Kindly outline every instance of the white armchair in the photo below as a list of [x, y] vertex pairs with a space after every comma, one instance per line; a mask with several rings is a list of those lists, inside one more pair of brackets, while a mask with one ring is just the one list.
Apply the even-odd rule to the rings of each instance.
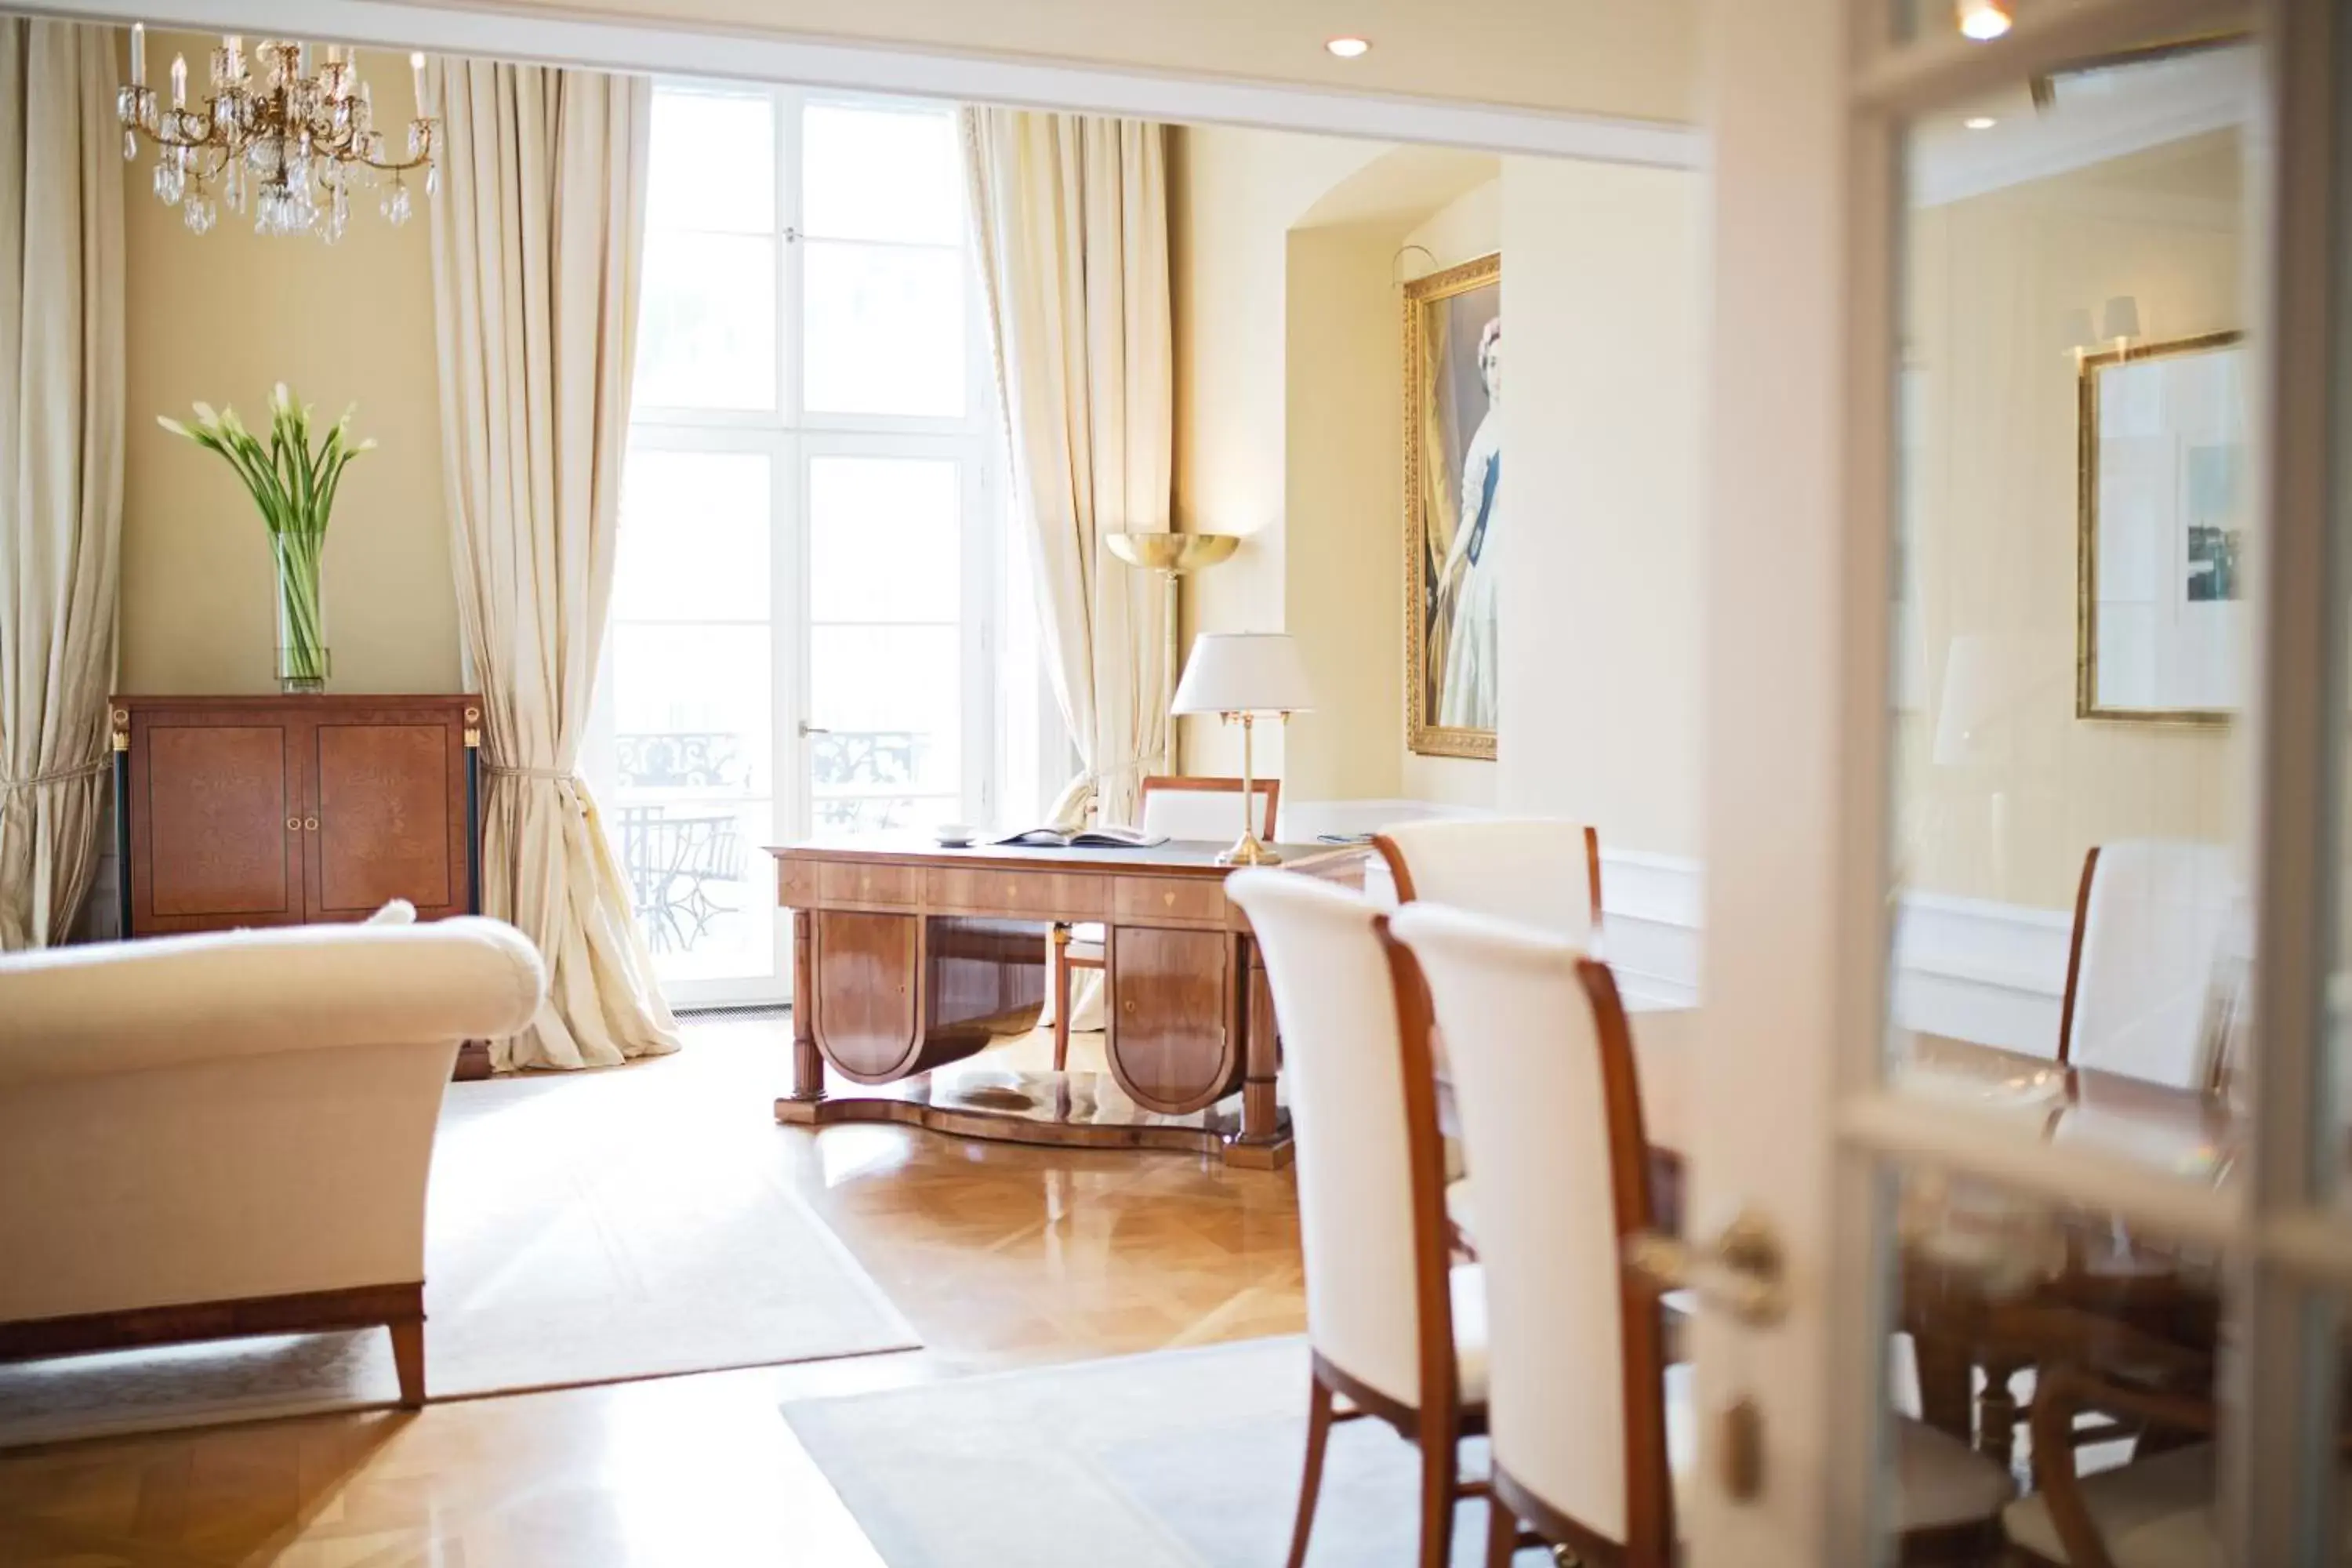
[[0, 1362], [242, 1335], [389, 1326], [405, 1405], [424, 1396], [423, 1294], [425, 1188], [441, 1097], [463, 1039], [513, 1033], [531, 1018], [545, 989], [541, 959], [521, 933], [497, 921], [464, 918], [415, 926], [320, 925], [66, 948], [0, 956]]

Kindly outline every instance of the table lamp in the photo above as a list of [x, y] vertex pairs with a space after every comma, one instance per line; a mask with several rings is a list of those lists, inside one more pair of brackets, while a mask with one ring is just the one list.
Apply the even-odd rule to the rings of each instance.
[[1313, 707], [1311, 689], [1295, 639], [1286, 634], [1202, 634], [1198, 636], [1171, 703], [1171, 713], [1215, 713], [1228, 722], [1238, 719], [1244, 730], [1243, 790], [1241, 794], [1242, 834], [1232, 847], [1218, 856], [1219, 865], [1277, 864], [1281, 858], [1255, 837], [1254, 718], [1265, 713], [1285, 718]]

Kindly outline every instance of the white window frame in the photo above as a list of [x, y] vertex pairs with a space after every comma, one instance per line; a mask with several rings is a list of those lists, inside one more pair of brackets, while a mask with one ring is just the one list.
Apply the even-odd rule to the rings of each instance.
[[[710, 409], [641, 404], [632, 409], [629, 445], [649, 450], [757, 453], [768, 458], [771, 474], [772, 834], [779, 844], [809, 837], [815, 805], [803, 727], [811, 714], [811, 630], [808, 489], [811, 460], [824, 456], [898, 457], [957, 462], [962, 479], [961, 588], [959, 605], [962, 686], [959, 816], [988, 821], [997, 790], [997, 626], [1003, 602], [1003, 490], [997, 478], [995, 395], [976, 265], [966, 270], [966, 398], [961, 416], [812, 413], [804, 406], [804, 226], [803, 222], [802, 115], [812, 105], [835, 105], [939, 115], [943, 107], [934, 101], [733, 81], [664, 78], [655, 89], [767, 100], [773, 107], [776, 255], [776, 405], [770, 409]], [[667, 997], [680, 1006], [772, 1004], [790, 998], [789, 923], [776, 921], [772, 972], [765, 976], [666, 982]], [[612, 641], [608, 637], [599, 686], [598, 745], [609, 740]], [[754, 869], [751, 887], [769, 885]]]

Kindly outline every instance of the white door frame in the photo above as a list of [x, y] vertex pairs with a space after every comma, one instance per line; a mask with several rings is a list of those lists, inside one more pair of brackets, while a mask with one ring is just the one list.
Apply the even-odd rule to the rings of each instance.
[[2332, 1472], [2309, 1466], [2297, 1437], [2330, 1415], [2310, 1308], [2318, 1292], [2352, 1284], [2352, 1228], [2326, 1211], [2323, 997], [2339, 927], [2335, 847], [2344, 719], [2342, 600], [2325, 448], [2345, 403], [2330, 374], [2340, 314], [2326, 240], [2336, 183], [2334, 0], [2269, 0], [2257, 18], [2268, 61], [2267, 186], [2250, 205], [2257, 242], [2248, 274], [2269, 284], [2246, 302], [2267, 405], [2287, 415], [2261, 427], [2273, 487], [2255, 584], [2263, 677], [2242, 722], [2256, 766], [2257, 980], [2252, 1171], [2223, 1190], [2172, 1180], [2124, 1158], [2021, 1138], [1997, 1119], [1889, 1093], [1881, 1083], [1889, 927], [1890, 596], [1899, 124], [2054, 65], [2149, 37], [2246, 25], [2245, 6], [2201, 0], [2086, 0], [2070, 8], [2024, 8], [2008, 38], [1979, 47], [1947, 30], [1899, 47], [1887, 0], [1784, 0], [1769, 7], [1721, 4], [1711, 13], [1714, 310], [1706, 813], [1710, 1046], [1690, 1215], [1702, 1237], [1741, 1208], [1765, 1216], [1785, 1243], [1792, 1308], [1781, 1326], [1759, 1331], [1704, 1313], [1696, 1334], [1702, 1408], [1753, 1398], [1766, 1415], [1767, 1485], [1753, 1503], [1730, 1502], [1708, 1466], [1686, 1501], [1695, 1568], [1782, 1568], [1870, 1561], [1877, 1542], [1874, 1446], [1884, 1436], [1885, 1170], [1905, 1163], [1951, 1167], [2054, 1200], [2095, 1204], [2227, 1256], [2244, 1352], [2231, 1357], [2223, 1507], [2230, 1561], [2290, 1563], [2297, 1542], [2331, 1542]]
[[393, 0], [26, 0], [16, 12], [201, 32], [234, 28], [259, 36], [335, 38], [366, 47], [431, 51], [678, 77], [790, 84], [806, 88], [1124, 115], [1177, 122], [1234, 125], [1670, 167], [1696, 166], [1703, 143], [1696, 128], [1675, 123], [1061, 62], [834, 40], [755, 28], [730, 30], [630, 19], [592, 20], [549, 11], [492, 8], [491, 0], [435, 5]]

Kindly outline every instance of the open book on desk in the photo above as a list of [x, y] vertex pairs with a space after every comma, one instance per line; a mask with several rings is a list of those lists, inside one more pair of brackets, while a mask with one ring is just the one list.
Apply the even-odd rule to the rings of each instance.
[[1132, 848], [1153, 847], [1169, 843], [1168, 836], [1150, 834], [1137, 828], [1115, 826], [1092, 827], [1066, 832], [1049, 827], [1034, 827], [991, 841], [995, 845], [1053, 847], [1118, 847]]

